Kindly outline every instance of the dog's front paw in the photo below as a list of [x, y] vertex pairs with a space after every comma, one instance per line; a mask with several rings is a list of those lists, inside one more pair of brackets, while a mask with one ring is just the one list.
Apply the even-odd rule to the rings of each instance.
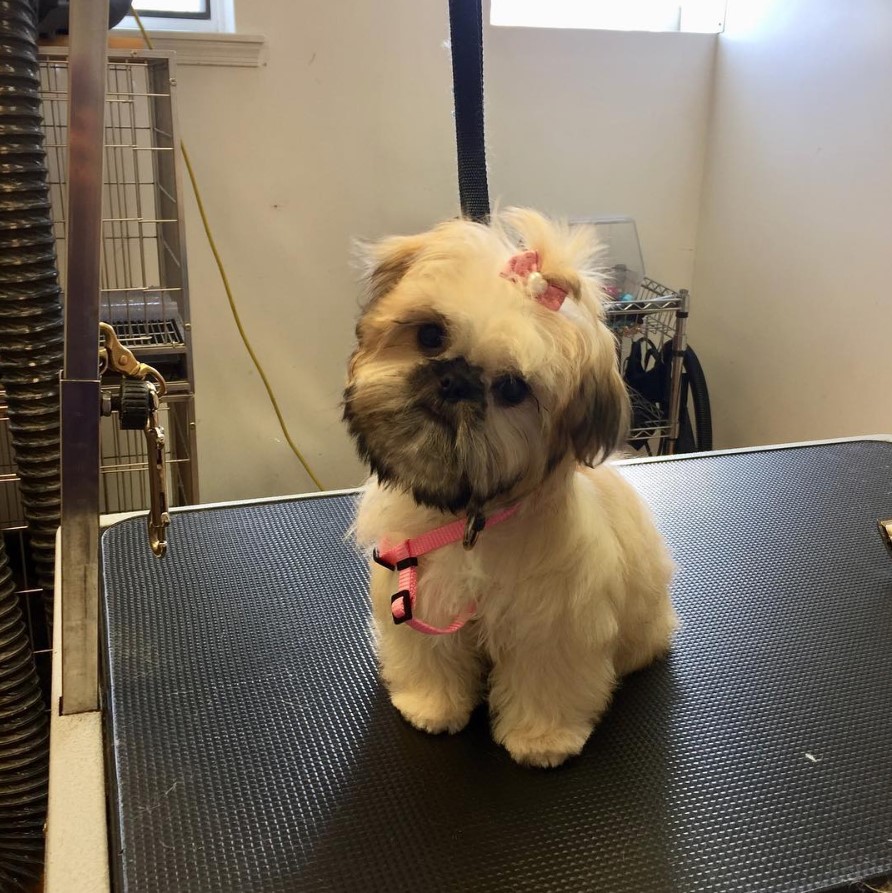
[[545, 768], [557, 767], [570, 757], [579, 755], [591, 732], [591, 727], [580, 728], [558, 729], [537, 733], [510, 731], [500, 736], [498, 740], [506, 749], [514, 760], [521, 765]]
[[435, 734], [446, 732], [453, 734], [464, 728], [469, 721], [471, 710], [470, 706], [456, 705], [443, 696], [419, 693], [410, 691], [400, 691], [391, 694], [391, 702], [409, 723], [420, 730]]

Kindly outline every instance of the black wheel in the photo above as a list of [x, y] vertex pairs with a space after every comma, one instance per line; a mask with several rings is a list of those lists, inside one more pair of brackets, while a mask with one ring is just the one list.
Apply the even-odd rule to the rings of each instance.
[[[704, 373], [694, 350], [688, 347], [683, 354], [679, 415], [678, 437], [674, 445], [674, 452], [679, 453], [704, 452], [712, 450], [713, 442], [710, 399]], [[664, 348], [664, 366], [667, 371], [666, 377], [667, 389], [664, 405], [668, 408], [669, 404], [668, 372], [671, 354], [671, 341]], [[670, 438], [662, 438], [659, 447], [659, 453], [663, 455], [667, 454], [671, 443]]]
[[713, 437], [710, 400], [704, 372], [697, 356], [692, 348], [688, 347], [685, 352], [684, 361], [684, 369], [688, 382], [696, 432], [696, 451], [709, 451], [713, 449]]

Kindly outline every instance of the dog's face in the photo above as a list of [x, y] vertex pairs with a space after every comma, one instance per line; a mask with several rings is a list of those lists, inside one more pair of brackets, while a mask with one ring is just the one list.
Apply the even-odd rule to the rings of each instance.
[[[382, 482], [411, 492], [417, 503], [456, 513], [475, 511], [525, 495], [561, 466], [601, 460], [623, 441], [628, 415], [626, 391], [617, 370], [614, 339], [603, 323], [597, 278], [586, 270], [597, 247], [590, 231], [557, 226], [531, 211], [506, 211], [491, 227], [456, 219], [422, 235], [389, 239], [369, 249], [368, 299], [357, 329], [358, 344], [350, 362], [343, 414], [360, 454]], [[528, 280], [502, 276], [506, 263], [523, 248], [537, 250], [542, 278], [567, 294], [560, 309], [554, 310], [537, 300]]]

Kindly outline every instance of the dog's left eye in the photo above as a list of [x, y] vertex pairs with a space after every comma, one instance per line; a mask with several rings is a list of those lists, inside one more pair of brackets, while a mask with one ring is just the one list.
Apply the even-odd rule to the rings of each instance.
[[442, 349], [446, 340], [446, 332], [442, 325], [435, 323], [427, 323], [420, 326], [417, 333], [417, 338], [419, 346], [426, 351], [437, 351]]
[[530, 388], [522, 378], [511, 375], [504, 375], [495, 380], [492, 386], [493, 392], [498, 402], [504, 405], [513, 406], [517, 405], [524, 401], [530, 392]]

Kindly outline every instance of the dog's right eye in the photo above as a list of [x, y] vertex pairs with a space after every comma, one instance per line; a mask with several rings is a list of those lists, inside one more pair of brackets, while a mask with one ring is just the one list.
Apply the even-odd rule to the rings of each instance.
[[523, 402], [530, 393], [529, 385], [520, 377], [508, 374], [500, 377], [493, 383], [492, 389], [499, 403], [506, 406], [516, 406]]
[[435, 351], [443, 348], [446, 340], [446, 333], [444, 328], [440, 324], [434, 323], [428, 323], [420, 326], [417, 333], [417, 338], [419, 346], [426, 351]]

